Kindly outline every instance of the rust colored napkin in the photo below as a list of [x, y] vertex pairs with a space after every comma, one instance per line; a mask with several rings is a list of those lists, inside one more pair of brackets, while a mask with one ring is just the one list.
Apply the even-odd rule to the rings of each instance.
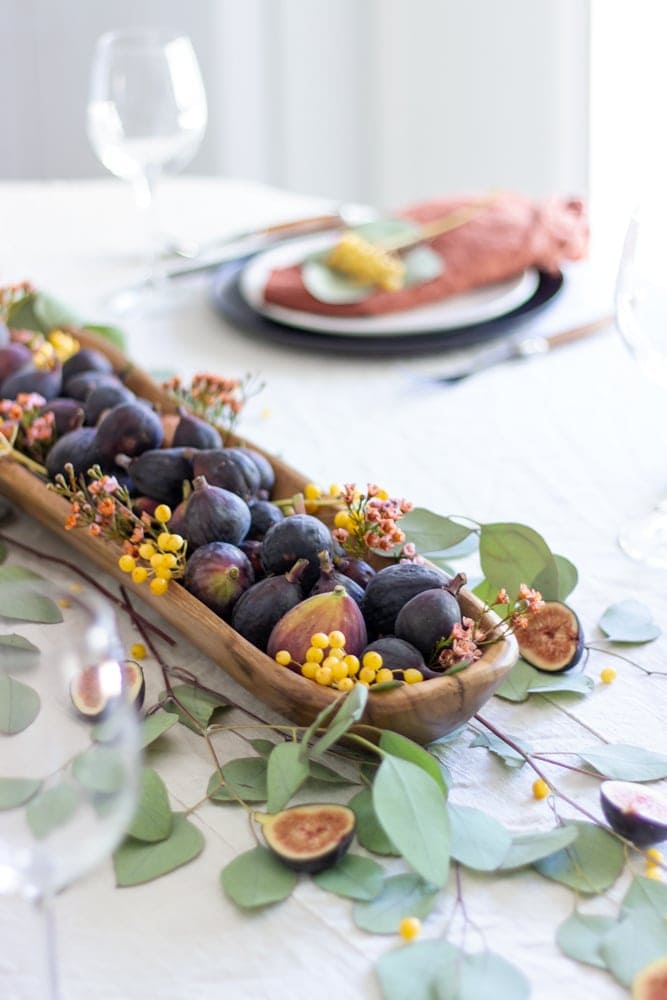
[[[338, 316], [369, 316], [406, 310], [485, 285], [508, 279], [531, 267], [550, 272], [557, 271], [563, 261], [580, 259], [586, 255], [588, 244], [588, 226], [584, 203], [579, 199], [553, 197], [539, 201], [514, 193], [501, 193], [473, 218], [456, 229], [427, 241], [443, 258], [445, 266], [441, 275], [418, 285], [392, 292], [378, 290], [361, 302], [334, 305], [317, 300], [304, 288], [299, 265], [271, 271], [264, 293], [265, 302], [301, 311]], [[461, 196], [433, 200], [412, 206], [396, 214], [423, 223], [445, 217], [455, 210], [479, 201], [479, 197]]]

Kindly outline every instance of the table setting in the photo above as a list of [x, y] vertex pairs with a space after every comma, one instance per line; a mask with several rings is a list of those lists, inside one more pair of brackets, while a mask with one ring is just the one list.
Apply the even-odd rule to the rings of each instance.
[[[108, 94], [112, 56], [131, 80], [139, 50], [116, 33], [99, 43], [89, 106], [91, 140], [114, 179], [0, 182], [0, 455], [0, 994], [10, 1000], [98, 997], [102, 1000], [322, 997], [379, 1000], [439, 996], [454, 1000], [667, 998], [667, 777], [664, 552], [662, 285], [649, 213], [634, 215], [623, 247], [597, 243], [582, 197], [537, 198], [511, 191], [447, 193], [404, 206], [349, 205], [241, 179], [173, 175], [192, 156], [206, 124], [206, 101], [189, 46], [162, 39], [149, 58], [157, 94], [164, 58], [191, 80], [179, 143], [127, 144], [121, 97]], [[138, 208], [152, 217], [146, 233], [138, 225]]]

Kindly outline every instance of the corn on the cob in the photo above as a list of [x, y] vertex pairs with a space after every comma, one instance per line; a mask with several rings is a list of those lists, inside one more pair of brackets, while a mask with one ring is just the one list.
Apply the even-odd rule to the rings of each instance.
[[387, 291], [394, 291], [402, 288], [404, 276], [404, 264], [398, 257], [389, 253], [380, 247], [372, 244], [355, 233], [347, 233], [336, 243], [327, 256], [327, 265], [355, 279], [361, 284], [373, 284]]

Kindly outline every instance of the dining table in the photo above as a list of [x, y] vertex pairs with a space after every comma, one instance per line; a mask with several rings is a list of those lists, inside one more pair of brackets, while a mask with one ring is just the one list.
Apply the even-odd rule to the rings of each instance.
[[[667, 638], [612, 644], [598, 624], [608, 607], [632, 599], [647, 608], [657, 626], [667, 626], [666, 568], [634, 561], [618, 546], [618, 532], [627, 521], [653, 507], [667, 492], [664, 392], [634, 362], [612, 322], [614, 270], [620, 246], [593, 244], [589, 259], [562, 266], [563, 287], [542, 308], [518, 317], [494, 336], [450, 345], [441, 337], [430, 350], [392, 349], [381, 336], [367, 354], [316, 332], [296, 342], [236, 324], [219, 304], [219, 267], [197, 270], [154, 287], [154, 300], [119, 317], [113, 312], [118, 292], [145, 281], [148, 243], [128, 186], [115, 180], [0, 181], [0, 285], [26, 280], [70, 306], [89, 323], [111, 323], [123, 329], [127, 356], [158, 379], [207, 372], [237, 378], [251, 373], [263, 387], [247, 401], [238, 425], [243, 436], [327, 489], [330, 483], [380, 484], [390, 494], [437, 513], [487, 523], [528, 524], [578, 569], [578, 583], [568, 599], [589, 645], [583, 671], [592, 680], [586, 694], [538, 693], [517, 702], [493, 695], [479, 713], [499, 731], [540, 750], [544, 771], [572, 800], [601, 819], [599, 781], [589, 773], [557, 765], [590, 745], [628, 745], [667, 754]], [[305, 875], [285, 902], [250, 911], [235, 904], [221, 888], [221, 870], [254, 844], [245, 810], [206, 799], [211, 762], [205, 741], [185, 725], [177, 725], [145, 753], [165, 782], [173, 810], [185, 811], [204, 836], [204, 849], [190, 863], [142, 885], [118, 888], [110, 858], [60, 893], [55, 904], [63, 1000], [307, 1000], [380, 1000], [384, 994], [377, 964], [392, 950], [409, 947], [396, 933], [371, 933], [356, 924], [352, 901], [324, 890]], [[448, 883], [422, 922], [420, 942], [443, 939], [475, 951], [483, 946], [512, 964], [533, 1000], [622, 1000], [630, 991], [602, 966], [575, 961], [557, 944], [557, 930], [578, 907], [581, 913], [616, 916], [631, 878], [644, 872], [644, 860], [635, 855], [612, 886], [599, 895], [578, 894], [528, 866], [510, 875], [452, 865]], [[158, 191], [162, 229], [187, 245], [205, 244], [247, 230], [337, 210], [337, 201], [234, 178], [184, 176], [165, 180]], [[515, 834], [551, 829], [557, 821], [552, 798], [536, 798], [531, 766], [513, 766], [474, 741], [485, 728], [475, 718], [435, 750], [450, 776], [449, 801], [482, 810]], [[281, 720], [256, 691], [245, 690], [174, 628], [164, 626], [176, 644], [161, 650], [169, 663], [185, 668], [231, 703], [226, 730], [215, 737], [221, 761], [254, 753], [249, 743]], [[13, 896], [0, 896], [0, 996], [5, 1000], [40, 1000], [45, 994], [41, 935], [33, 907]], [[66, 538], [51, 533], [21, 508], [3, 532], [34, 551], [8, 548], [8, 558], [61, 583], [74, 579], [71, 570], [40, 555], [71, 556]], [[562, 332], [606, 318], [593, 335], [521, 359], [482, 364], [486, 350], [499, 343]], [[154, 702], [164, 682], [151, 652], [142, 662], [147, 684], [146, 707]], [[139, 639], [131, 617], [118, 613], [118, 627], [128, 648]], [[381, 863], [391, 875], [407, 871], [402, 858], [383, 857]], [[474, 364], [470, 376], [450, 383], [441, 379], [464, 364]], [[317, 791], [342, 802], [351, 796], [349, 785]], [[567, 801], [559, 802], [558, 817], [581, 818]], [[81, 562], [113, 591], [118, 581]], [[468, 575], [474, 578], [474, 553], [463, 556]], [[150, 620], [160, 623], [159, 613], [136, 602]], [[520, 995], [500, 985], [497, 1000]], [[607, 667], [616, 672], [611, 683], [600, 677]], [[166, 266], [190, 266], [172, 257]]]

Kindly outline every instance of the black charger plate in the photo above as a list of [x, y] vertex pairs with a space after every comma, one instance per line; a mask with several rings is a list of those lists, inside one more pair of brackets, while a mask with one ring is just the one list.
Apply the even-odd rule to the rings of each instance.
[[540, 271], [538, 285], [532, 296], [519, 306], [493, 319], [461, 327], [426, 332], [380, 336], [335, 334], [296, 328], [259, 314], [246, 301], [239, 291], [239, 277], [249, 257], [224, 263], [215, 273], [211, 291], [214, 308], [226, 320], [243, 332], [286, 346], [314, 351], [372, 357], [385, 356], [411, 356], [463, 348], [515, 332], [521, 323], [549, 304], [562, 288], [564, 280], [562, 273], [552, 274]]

